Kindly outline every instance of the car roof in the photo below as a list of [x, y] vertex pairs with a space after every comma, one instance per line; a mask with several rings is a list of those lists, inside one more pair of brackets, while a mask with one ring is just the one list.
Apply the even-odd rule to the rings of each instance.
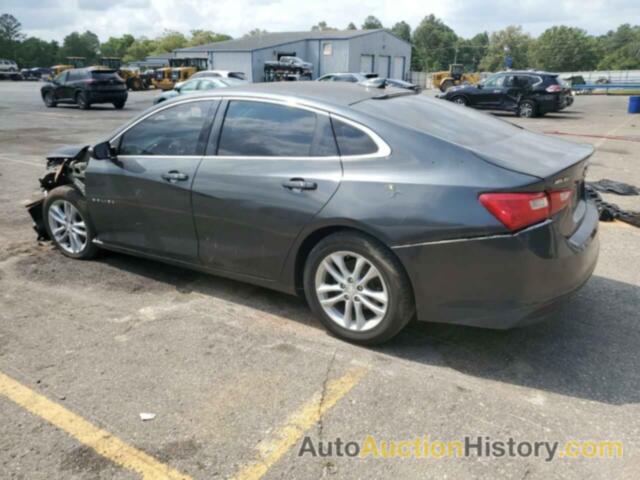
[[504, 71], [496, 72], [496, 74], [523, 74], [540, 75], [553, 76], [557, 76], [558, 74], [550, 72], [534, 70], [507, 70], [509, 71]]
[[328, 107], [346, 107], [367, 100], [375, 98], [384, 98], [395, 95], [406, 94], [407, 90], [392, 88], [367, 88], [363, 86], [350, 83], [336, 82], [325, 83], [321, 82], [302, 81], [298, 82], [278, 82], [256, 83], [216, 90], [212, 90], [205, 93], [190, 95], [191, 99], [199, 97], [222, 97], [226, 96], [259, 97], [267, 99], [294, 100], [300, 100], [304, 103], [310, 103], [319, 106], [324, 105]]

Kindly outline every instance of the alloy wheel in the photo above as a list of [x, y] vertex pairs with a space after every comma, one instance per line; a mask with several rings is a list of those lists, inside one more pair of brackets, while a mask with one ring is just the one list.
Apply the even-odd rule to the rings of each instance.
[[318, 266], [315, 277], [315, 288], [317, 297], [322, 308], [332, 321], [346, 329], [357, 332], [363, 332], [375, 328], [382, 320], [387, 312], [389, 304], [389, 297], [387, 285], [382, 275], [372, 262], [363, 256], [354, 252], [346, 251], [339, 251], [330, 254], [323, 259]]
[[65, 200], [57, 200], [49, 207], [48, 216], [49, 226], [56, 242], [62, 249], [69, 253], [77, 254], [83, 251], [87, 244], [87, 230], [85, 222], [77, 208], [72, 204]]
[[529, 118], [533, 116], [533, 107], [534, 106], [529, 103], [525, 103], [520, 106], [520, 116], [522, 117]]

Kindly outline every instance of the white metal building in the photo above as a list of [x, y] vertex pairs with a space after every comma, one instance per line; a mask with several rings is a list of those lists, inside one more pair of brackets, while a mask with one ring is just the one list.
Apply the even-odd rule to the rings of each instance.
[[347, 72], [374, 72], [383, 77], [406, 79], [408, 75], [411, 61], [411, 45], [403, 40], [383, 29], [369, 30], [316, 31], [270, 33], [175, 50], [174, 54], [179, 58], [195, 57], [208, 59], [208, 68], [243, 72], [250, 81], [259, 82], [264, 80], [264, 61], [277, 60], [284, 55], [296, 56], [313, 65], [313, 79], [328, 73]]

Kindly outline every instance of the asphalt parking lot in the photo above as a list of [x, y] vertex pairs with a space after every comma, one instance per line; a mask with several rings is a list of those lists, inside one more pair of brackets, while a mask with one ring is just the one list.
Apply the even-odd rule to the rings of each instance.
[[[378, 348], [358, 348], [328, 336], [302, 300], [248, 285], [117, 254], [106, 254], [90, 262], [72, 261], [36, 240], [24, 204], [37, 189], [37, 180], [44, 172], [44, 154], [60, 145], [93, 143], [148, 106], [157, 92], [133, 92], [122, 112], [105, 105], [83, 112], [73, 107], [45, 108], [39, 97], [39, 83], [0, 82], [0, 477], [32, 479], [81, 478], [305, 479], [414, 478], [638, 478], [640, 463], [640, 230], [619, 222], [601, 223], [601, 252], [598, 266], [590, 282], [545, 323], [505, 332], [424, 323], [411, 325], [393, 342]], [[623, 458], [461, 458], [389, 458], [299, 455], [305, 436], [315, 443], [337, 440], [361, 442], [368, 435], [384, 441], [416, 439], [458, 440], [464, 436], [529, 441], [612, 440], [624, 443]], [[535, 130], [593, 144], [596, 148], [588, 175], [591, 180], [607, 178], [640, 186], [640, 117], [626, 114], [626, 97], [582, 97], [566, 112], [530, 120], [501, 115], [505, 119]], [[626, 208], [640, 210], [640, 197], [605, 197]], [[142, 412], [156, 414], [152, 420], [141, 421]]]

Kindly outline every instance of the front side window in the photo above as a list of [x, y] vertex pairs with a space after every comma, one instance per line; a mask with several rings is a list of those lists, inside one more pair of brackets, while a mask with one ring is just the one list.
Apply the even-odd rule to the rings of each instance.
[[68, 76], [68, 72], [67, 71], [60, 73], [55, 79], [55, 81], [58, 83], [62, 83], [66, 82]]
[[293, 157], [303, 157], [310, 156], [316, 127], [317, 118], [315, 113], [305, 110], [271, 103], [248, 101], [230, 101], [223, 125], [219, 144], [218, 155], [224, 156]]
[[487, 79], [484, 85], [488, 87], [502, 87], [504, 83], [505, 77], [504, 75], [496, 75]]
[[368, 134], [361, 130], [337, 119], [332, 118], [332, 122], [335, 135], [339, 150], [341, 156], [362, 155], [375, 154], [378, 150], [378, 146]]
[[209, 113], [212, 101], [199, 101], [197, 102], [190, 102], [164, 109], [143, 120], [125, 132], [122, 136], [118, 154], [123, 155], [191, 156], [200, 154], [198, 146], [201, 132]]

